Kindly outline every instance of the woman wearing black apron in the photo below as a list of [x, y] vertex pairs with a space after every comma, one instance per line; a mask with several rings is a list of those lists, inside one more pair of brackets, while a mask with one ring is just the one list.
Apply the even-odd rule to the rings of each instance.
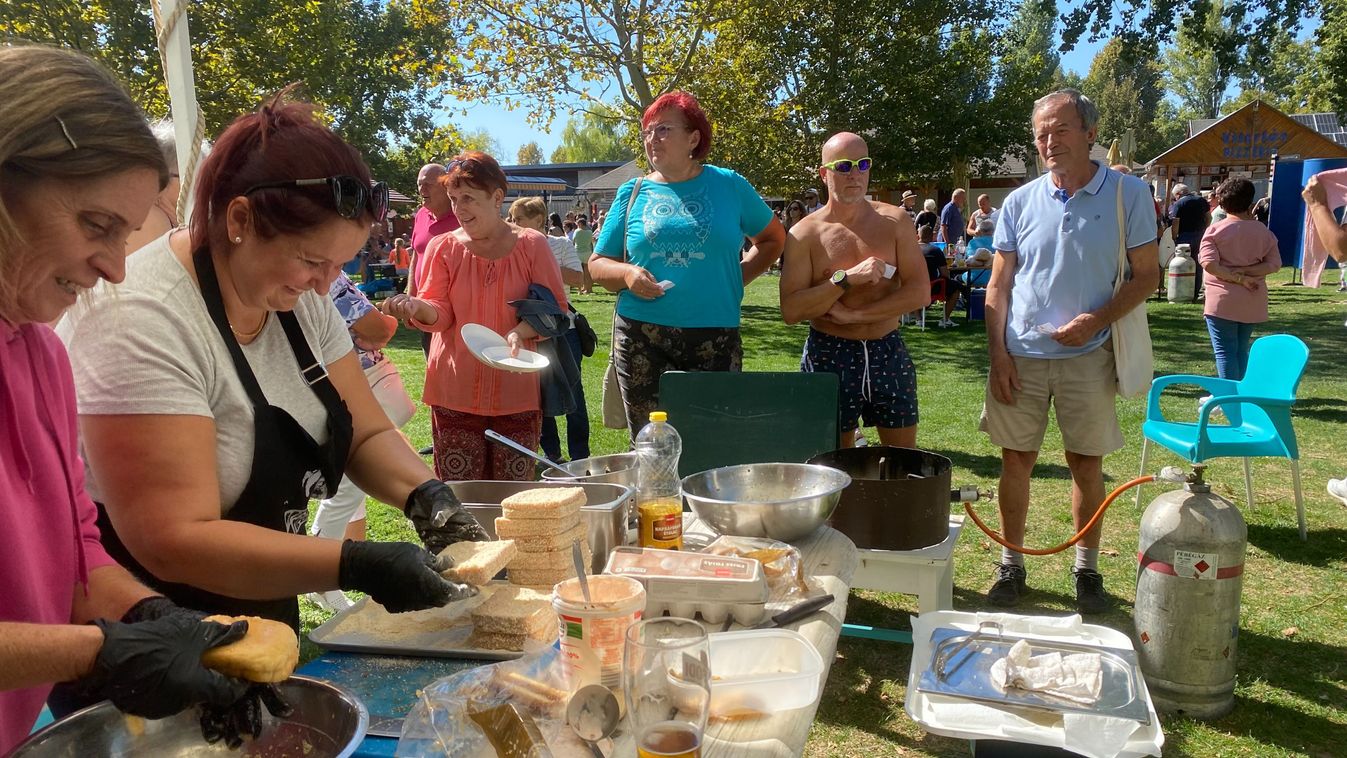
[[[439, 576], [434, 555], [453, 541], [486, 539], [486, 534], [393, 427], [370, 391], [341, 319], [327, 296], [329, 284], [385, 214], [387, 188], [373, 183], [359, 154], [313, 117], [311, 107], [277, 98], [224, 131], [200, 171], [191, 226], [159, 238], [128, 260], [127, 280], [113, 293], [99, 293], [73, 312], [61, 330], [74, 357], [90, 490], [100, 505], [99, 524], [109, 553], [179, 605], [205, 612], [268, 617], [299, 627], [297, 594], [338, 589], [363, 591], [393, 613], [435, 607], [476, 592]], [[334, 490], [345, 472], [370, 496], [403, 509], [426, 548], [407, 542], [339, 542], [305, 535], [308, 501]]]

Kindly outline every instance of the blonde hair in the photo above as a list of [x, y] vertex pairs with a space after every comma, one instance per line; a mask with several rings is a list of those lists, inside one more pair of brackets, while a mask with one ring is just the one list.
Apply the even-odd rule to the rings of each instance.
[[13, 212], [14, 200], [3, 190], [31, 186], [36, 180], [79, 181], [102, 177], [137, 167], [156, 170], [161, 191], [168, 183], [168, 171], [160, 148], [142, 112], [115, 77], [87, 56], [73, 51], [42, 45], [0, 45], [0, 303], [11, 301], [15, 255], [23, 240]]
[[518, 198], [512, 202], [509, 211], [509, 217], [512, 222], [517, 223], [519, 218], [523, 217], [547, 219], [548, 215], [547, 205], [543, 199], [535, 196]]

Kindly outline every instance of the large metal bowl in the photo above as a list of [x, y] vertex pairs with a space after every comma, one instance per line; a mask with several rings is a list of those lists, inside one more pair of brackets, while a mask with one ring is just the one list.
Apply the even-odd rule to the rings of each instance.
[[203, 739], [195, 707], [165, 719], [148, 720], [127, 716], [106, 701], [78, 711], [40, 730], [18, 746], [11, 758], [86, 756], [91, 758], [145, 756], [229, 756], [233, 758], [272, 756], [302, 756], [306, 758], [346, 758], [352, 755], [365, 737], [369, 715], [363, 703], [346, 689], [332, 683], [301, 676], [293, 676], [279, 686], [283, 696], [295, 709], [289, 718], [277, 719], [264, 713], [263, 732], [258, 740], [246, 740], [241, 750], [231, 750], [222, 742], [209, 745]]
[[639, 471], [637, 454], [633, 452], [622, 453], [591, 457], [559, 465], [569, 476], [564, 476], [553, 469], [545, 468], [542, 475], [543, 481], [556, 482], [573, 481], [587, 483], [603, 483], [618, 484], [636, 489], [639, 485]]
[[787, 542], [806, 538], [830, 518], [844, 489], [851, 483], [851, 477], [840, 470], [820, 465], [788, 463], [757, 463], [717, 468], [691, 475], [682, 480], [683, 493], [693, 512], [718, 534], [748, 537], [764, 537]]

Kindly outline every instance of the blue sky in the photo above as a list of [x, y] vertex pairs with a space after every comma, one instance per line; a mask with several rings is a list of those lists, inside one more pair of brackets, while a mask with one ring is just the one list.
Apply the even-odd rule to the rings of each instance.
[[[566, 115], [560, 115], [551, 126], [550, 133], [542, 131], [525, 123], [522, 110], [510, 111], [490, 103], [455, 104], [468, 110], [466, 115], [454, 114], [448, 119], [465, 131], [486, 130], [498, 140], [503, 148], [501, 163], [514, 163], [520, 147], [530, 141], [537, 141], [546, 160], [558, 145], [567, 120]], [[1063, 56], [1064, 69], [1083, 74], [1088, 71], [1091, 62], [1106, 40], [1093, 43], [1082, 40], [1075, 49]]]

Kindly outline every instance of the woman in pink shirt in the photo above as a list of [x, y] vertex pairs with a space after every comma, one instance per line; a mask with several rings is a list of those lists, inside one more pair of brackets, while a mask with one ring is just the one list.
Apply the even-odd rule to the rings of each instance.
[[127, 237], [146, 217], [168, 178], [168, 168], [141, 112], [113, 77], [84, 55], [45, 46], [0, 47], [0, 529], [4, 547], [0, 551], [0, 755], [6, 755], [30, 732], [54, 683], [78, 681], [73, 690], [84, 698], [109, 699], [121, 710], [155, 719], [203, 703], [231, 706], [243, 699], [248, 685], [207, 670], [198, 664], [204, 650], [239, 639], [246, 631], [246, 622], [228, 626], [204, 621], [147, 588], [114, 562], [101, 545], [94, 504], [85, 489], [84, 467], [78, 448], [74, 386], [68, 355], [49, 325], [99, 280], [122, 281]]
[[1207, 276], [1205, 308], [1204, 312], [1213, 347], [1218, 375], [1223, 379], [1242, 380], [1246, 369], [1254, 324], [1268, 321], [1268, 294], [1265, 277], [1279, 270], [1281, 261], [1275, 236], [1252, 216], [1255, 187], [1248, 179], [1232, 178], [1222, 183], [1213, 194], [1213, 200], [1229, 215], [1207, 228], [1200, 244], [1198, 260]]
[[525, 481], [533, 480], [533, 460], [485, 438], [484, 431], [490, 428], [533, 450], [539, 446], [541, 417], [538, 374], [511, 373], [489, 367], [474, 358], [459, 333], [465, 323], [478, 323], [504, 335], [513, 352], [535, 347], [538, 335], [528, 324], [521, 321], [508, 301], [528, 299], [530, 284], [544, 284], [564, 310], [567, 304], [566, 289], [546, 238], [535, 230], [518, 228], [504, 221], [500, 211], [509, 183], [496, 160], [483, 153], [469, 150], [450, 162], [442, 181], [461, 227], [432, 240], [428, 249], [426, 277], [416, 298], [402, 293], [385, 300], [384, 311], [432, 334], [423, 399], [431, 407], [434, 461], [437, 476], [445, 480], [487, 479]]

